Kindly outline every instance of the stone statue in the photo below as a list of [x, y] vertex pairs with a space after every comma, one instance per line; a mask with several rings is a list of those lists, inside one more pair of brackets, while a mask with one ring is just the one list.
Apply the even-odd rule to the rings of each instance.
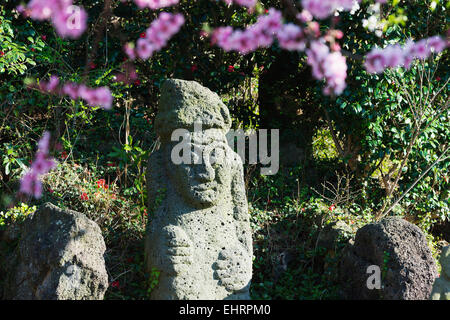
[[442, 249], [441, 258], [440, 256], [441, 272], [440, 277], [435, 280], [431, 294], [431, 300], [450, 300], [450, 246], [447, 246]]
[[[151, 299], [249, 299], [249, 289], [252, 272], [252, 242], [247, 203], [244, 186], [242, 161], [227, 143], [226, 134], [231, 126], [231, 119], [227, 108], [217, 94], [193, 81], [171, 79], [165, 81], [162, 86], [158, 114], [155, 121], [155, 128], [161, 143], [159, 149], [152, 153], [148, 161], [147, 178], [149, 201], [149, 219], [147, 227], [146, 250], [146, 265], [148, 271], [156, 269], [160, 272], [158, 285], [153, 289], [151, 295]], [[195, 151], [182, 156], [193, 161], [174, 164], [173, 153], [180, 140], [172, 141], [172, 132], [177, 129], [185, 129], [194, 132], [194, 126], [200, 124], [202, 130], [191, 135], [192, 141], [187, 145]]]

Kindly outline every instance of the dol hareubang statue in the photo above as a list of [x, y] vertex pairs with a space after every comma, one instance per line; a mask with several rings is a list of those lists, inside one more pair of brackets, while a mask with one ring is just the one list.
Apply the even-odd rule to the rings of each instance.
[[[164, 82], [155, 127], [161, 141], [160, 148], [150, 156], [147, 172], [150, 217], [147, 228], [146, 251], [146, 263], [149, 271], [155, 268], [160, 271], [159, 282], [152, 292], [151, 299], [249, 299], [249, 288], [252, 272], [252, 239], [243, 176], [243, 169], [241, 160], [228, 145], [225, 135], [231, 127], [231, 119], [227, 108], [216, 94], [196, 82], [171, 79]], [[171, 141], [172, 132], [177, 129], [185, 129], [194, 132], [194, 124], [201, 123], [202, 131], [192, 135], [193, 139], [190, 146], [197, 151], [192, 153], [193, 163], [176, 164], [171, 160], [172, 150], [180, 141]]]
[[440, 277], [435, 280], [431, 294], [431, 300], [450, 300], [450, 246], [447, 246], [442, 249], [440, 260], [441, 268], [441, 273]]

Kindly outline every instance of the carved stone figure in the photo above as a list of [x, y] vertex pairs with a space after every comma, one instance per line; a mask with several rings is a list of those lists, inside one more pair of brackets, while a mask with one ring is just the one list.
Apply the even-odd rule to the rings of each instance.
[[435, 280], [431, 294], [431, 300], [450, 300], [450, 246], [447, 246], [442, 249], [441, 258], [440, 256], [441, 272], [440, 277]]
[[[149, 219], [147, 228], [146, 251], [146, 264], [149, 271], [156, 269], [160, 272], [158, 285], [152, 291], [151, 299], [249, 299], [249, 288], [252, 271], [252, 242], [241, 158], [229, 147], [225, 135], [231, 127], [231, 120], [228, 109], [217, 95], [196, 82], [172, 79], [165, 81], [162, 87], [158, 114], [155, 123], [156, 132], [160, 138], [160, 148], [151, 154], [148, 164], [147, 177], [149, 200]], [[194, 152], [179, 151], [180, 140], [172, 141], [172, 133], [177, 129], [185, 129], [189, 131], [190, 140], [186, 145]], [[181, 162], [173, 161], [175, 155], [190, 160]], [[194, 126], [201, 124], [201, 131], [194, 132]]]

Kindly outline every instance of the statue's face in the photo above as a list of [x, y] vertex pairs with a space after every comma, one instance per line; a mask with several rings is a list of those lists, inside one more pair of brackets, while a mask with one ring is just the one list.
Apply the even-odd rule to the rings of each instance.
[[167, 166], [169, 178], [174, 185], [178, 193], [190, 204], [198, 208], [204, 208], [216, 205], [225, 194], [230, 192], [232, 164], [234, 153], [228, 145], [226, 138], [222, 131], [215, 129], [207, 129], [199, 133], [193, 133], [191, 142], [187, 144], [191, 152], [187, 151], [190, 155], [188, 163], [174, 164], [171, 158], [171, 153], [175, 145], [179, 144], [179, 142], [172, 142], [166, 150], [168, 158]]

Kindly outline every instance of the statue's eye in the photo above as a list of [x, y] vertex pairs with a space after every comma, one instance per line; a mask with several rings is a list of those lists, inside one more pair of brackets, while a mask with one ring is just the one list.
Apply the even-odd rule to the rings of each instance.
[[210, 158], [210, 164], [212, 165], [216, 165], [216, 166], [220, 165], [224, 163], [226, 154], [224, 149], [221, 147], [216, 147], [211, 151]]
[[191, 152], [190, 156], [191, 160], [191, 164], [201, 164], [202, 160], [202, 147], [196, 144], [190, 144], [190, 152]]
[[201, 159], [199, 154], [194, 150], [192, 153], [192, 164], [196, 164], [200, 162], [200, 158]]

